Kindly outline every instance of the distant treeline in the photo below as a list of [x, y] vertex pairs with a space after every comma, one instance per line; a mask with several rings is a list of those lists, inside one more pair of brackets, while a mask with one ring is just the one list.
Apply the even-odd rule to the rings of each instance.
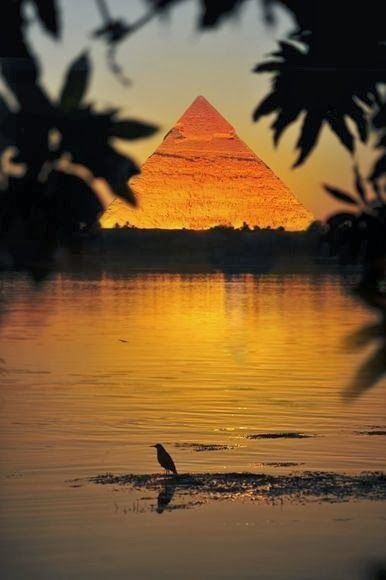
[[177, 270], [208, 270], [219, 269], [262, 270], [272, 269], [276, 264], [286, 265], [290, 269], [313, 260], [327, 258], [329, 249], [323, 246], [322, 225], [316, 221], [304, 232], [289, 232], [283, 228], [273, 229], [247, 228], [236, 229], [226, 226], [218, 226], [206, 231], [187, 230], [139, 229], [129, 227], [99, 230], [86, 243], [85, 252], [88, 259], [94, 263], [99, 262], [112, 265], [117, 264], [138, 268]]

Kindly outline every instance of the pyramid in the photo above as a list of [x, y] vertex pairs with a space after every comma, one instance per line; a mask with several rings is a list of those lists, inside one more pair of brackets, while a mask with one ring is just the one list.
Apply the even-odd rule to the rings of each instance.
[[298, 202], [294, 195], [263, 161], [238, 137], [232, 125], [203, 97], [199, 95], [165, 137], [162, 143], [143, 165], [141, 174], [131, 179], [130, 184], [138, 200], [138, 208], [131, 208], [118, 199], [113, 201], [101, 218], [101, 225], [108, 228], [128, 224], [138, 228], [185, 229], [207, 229], [219, 225], [239, 227], [246, 223], [251, 227], [274, 228], [283, 227], [288, 230], [303, 230], [314, 220], [312, 214]]

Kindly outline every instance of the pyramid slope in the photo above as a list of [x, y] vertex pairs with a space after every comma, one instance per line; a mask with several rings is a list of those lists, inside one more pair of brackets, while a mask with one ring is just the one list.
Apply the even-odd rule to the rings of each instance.
[[188, 229], [206, 229], [218, 225], [231, 225], [239, 228], [244, 222], [253, 227], [283, 227], [288, 230], [303, 230], [314, 220], [311, 213], [301, 205], [290, 191], [272, 171], [236, 134], [231, 124], [203, 97], [198, 97], [186, 111], [165, 137], [162, 143], [143, 165], [141, 174], [130, 181], [140, 206], [136, 209], [129, 208], [122, 202], [116, 199], [101, 218], [102, 227], [114, 227], [116, 223], [123, 225], [127, 223], [139, 228]]
[[181, 127], [187, 136], [211, 135], [217, 133], [221, 134], [234, 133], [234, 130], [231, 124], [202, 96], [198, 96], [188, 108], [177, 122], [175, 127]]

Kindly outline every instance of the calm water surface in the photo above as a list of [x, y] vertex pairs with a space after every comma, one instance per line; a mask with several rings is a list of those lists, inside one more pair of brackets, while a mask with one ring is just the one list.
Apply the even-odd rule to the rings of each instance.
[[[323, 276], [254, 276], [135, 274], [124, 277], [101, 276], [88, 279], [61, 275], [37, 290], [21, 279], [2, 278], [2, 300], [6, 302], [0, 328], [2, 365], [0, 403], [1, 466], [0, 474], [2, 570], [5, 578], [181, 578], [232, 578], [348, 579], [363, 577], [361, 565], [383, 556], [386, 533], [386, 509], [382, 502], [362, 502], [334, 505], [267, 505], [257, 502], [210, 503], [190, 510], [177, 509], [158, 514], [148, 508], [150, 499], [128, 490], [93, 486], [71, 487], [67, 481], [109, 471], [120, 473], [151, 473], [158, 470], [151, 444], [161, 441], [170, 449], [181, 472], [261, 471], [281, 474], [294, 470], [325, 470], [355, 473], [386, 469], [385, 437], [365, 435], [361, 432], [386, 428], [385, 383], [349, 405], [342, 400], [342, 392], [369, 351], [352, 353], [344, 346], [346, 337], [371, 319], [371, 315], [342, 291], [338, 278]], [[303, 439], [248, 439], [250, 435], [292, 431], [314, 436]], [[191, 443], [226, 445], [229, 449], [197, 453]], [[298, 466], [277, 467], [286, 461]], [[178, 507], [178, 493], [171, 503]]]

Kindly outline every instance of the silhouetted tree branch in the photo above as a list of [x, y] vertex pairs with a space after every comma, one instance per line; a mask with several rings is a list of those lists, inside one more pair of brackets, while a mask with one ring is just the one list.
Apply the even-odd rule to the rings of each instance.
[[[0, 96], [0, 183], [3, 190], [0, 199], [1, 241], [9, 253], [15, 266], [35, 270], [48, 269], [57, 244], [68, 243], [93, 225], [103, 208], [96, 194], [98, 189], [93, 186], [98, 177], [112, 193], [134, 205], [135, 199], [128, 185], [129, 178], [140, 170], [133, 160], [118, 153], [114, 147], [114, 138], [130, 140], [146, 137], [156, 132], [156, 126], [132, 119], [119, 119], [117, 110], [98, 112], [85, 101], [92, 71], [91, 59], [87, 53], [81, 54], [69, 67], [58, 100], [53, 102], [41, 87], [39, 66], [25, 41], [26, 22], [23, 17], [24, 0], [5, 0], [6, 4], [0, 24], [1, 74], [16, 104], [9, 103], [6, 97]], [[42, 24], [56, 39], [59, 35], [59, 11], [56, 2], [34, 2]]]

